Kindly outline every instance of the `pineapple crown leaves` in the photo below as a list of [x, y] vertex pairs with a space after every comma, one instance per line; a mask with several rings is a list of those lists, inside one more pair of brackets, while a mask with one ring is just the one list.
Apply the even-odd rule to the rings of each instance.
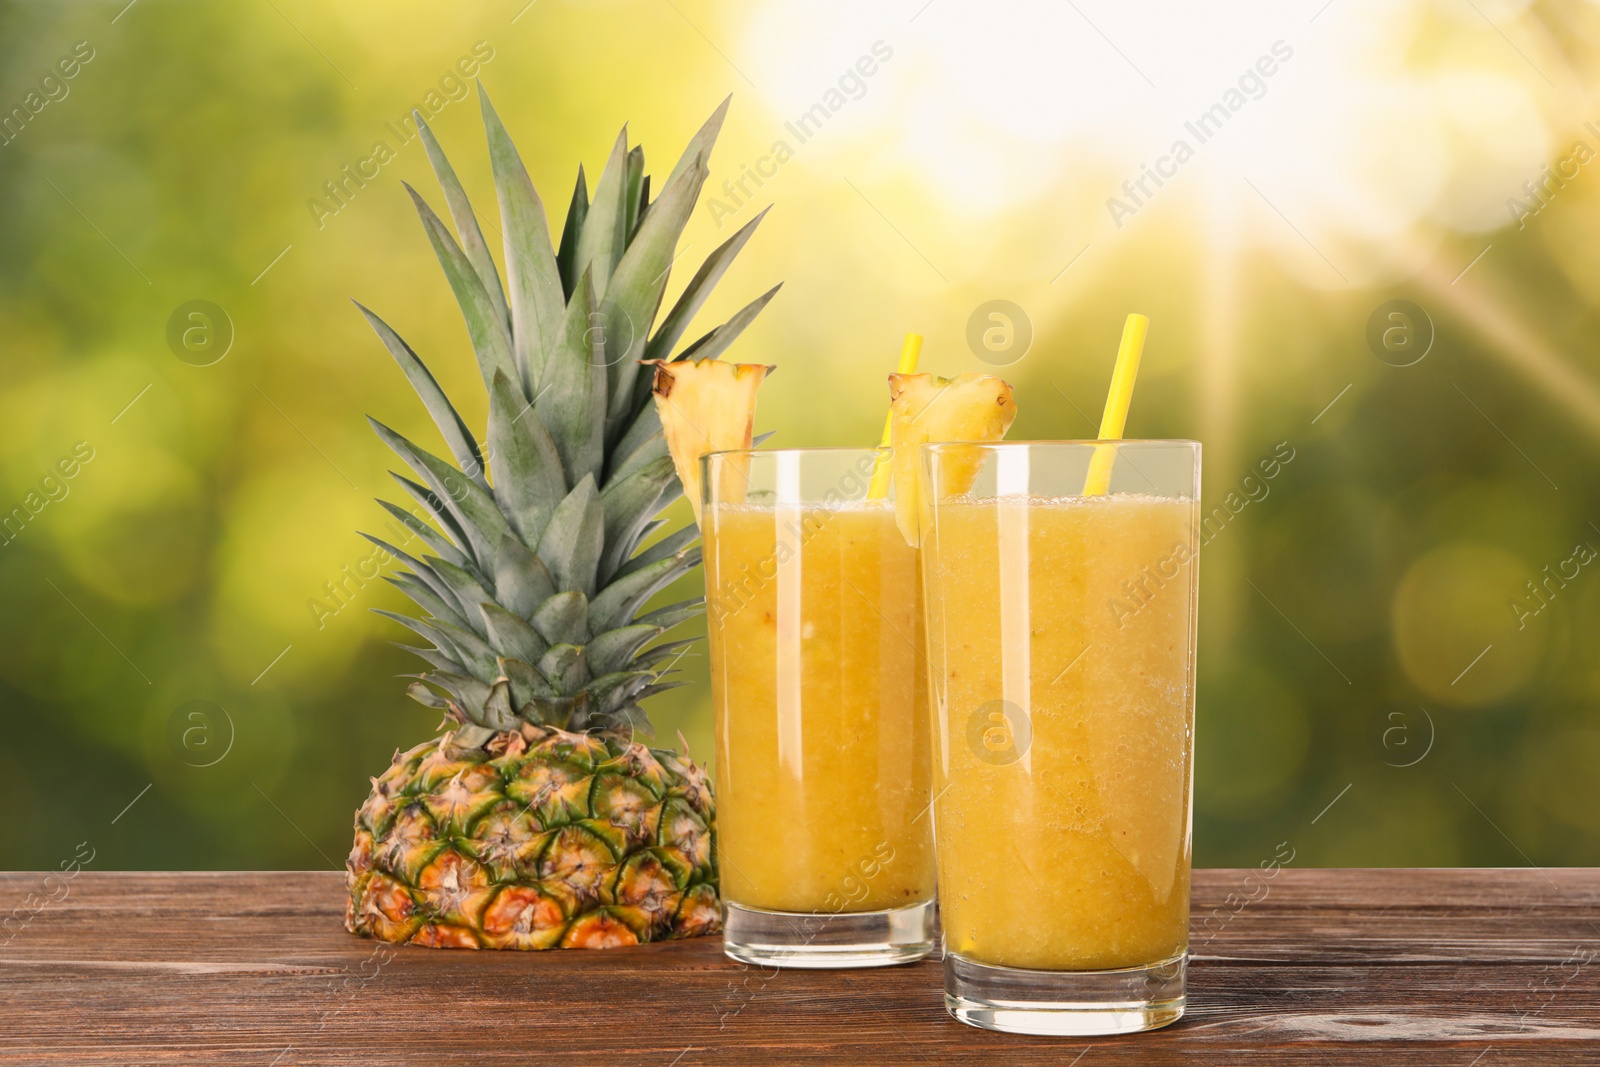
[[486, 432], [480, 442], [418, 354], [376, 313], [357, 305], [408, 380], [443, 438], [449, 460], [432, 454], [374, 418], [368, 421], [415, 477], [394, 476], [419, 509], [379, 503], [427, 548], [420, 556], [368, 536], [408, 569], [388, 579], [422, 609], [421, 617], [379, 611], [424, 639], [424, 646], [402, 645], [433, 668], [413, 677], [407, 693], [457, 724], [453, 743], [470, 748], [524, 721], [568, 730], [649, 728], [639, 701], [678, 683], [663, 680], [692, 642], [656, 640], [702, 609], [700, 597], [639, 614], [652, 596], [699, 564], [701, 555], [693, 525], [639, 548], [662, 524], [654, 517], [681, 492], [640, 360], [717, 356], [743, 331], [777, 291], [772, 289], [683, 350], [678, 349], [693, 318], [765, 216], [764, 211], [707, 256], [659, 325], [655, 325], [680, 238], [709, 172], [706, 163], [728, 108], [725, 99], [692, 139], [653, 201], [641, 147], [629, 148], [624, 126], [590, 195], [581, 167], [559, 240], [552, 241], [544, 206], [501, 119], [480, 84], [478, 90], [498, 204], [504, 280], [465, 190], [422, 115], [414, 118], [443, 195], [450, 225], [414, 190], [405, 186], [461, 311], [489, 400]]

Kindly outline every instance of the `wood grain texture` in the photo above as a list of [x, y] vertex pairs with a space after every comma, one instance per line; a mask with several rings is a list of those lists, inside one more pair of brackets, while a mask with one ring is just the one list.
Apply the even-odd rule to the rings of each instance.
[[1241, 870], [1196, 871], [1189, 1014], [1176, 1026], [1151, 1034], [1091, 1040], [1029, 1038], [978, 1031], [952, 1021], [942, 1007], [939, 963], [868, 971], [763, 971], [727, 961], [716, 938], [601, 952], [501, 953], [398, 948], [358, 939], [342, 930], [343, 877], [334, 873], [81, 873], [64, 885], [38, 874], [0, 874], [0, 912], [56, 895], [24, 925], [14, 920], [0, 934], [0, 1064], [233, 1064], [243, 1065], [560, 1063], [689, 1067], [700, 1064], [1128, 1064], [1419, 1065], [1600, 1064], [1600, 869], [1490, 870], [1283, 870], [1259, 888]]

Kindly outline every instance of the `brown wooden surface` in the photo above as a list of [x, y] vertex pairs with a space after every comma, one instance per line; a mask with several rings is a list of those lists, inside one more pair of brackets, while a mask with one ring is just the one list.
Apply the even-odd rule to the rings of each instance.
[[[1187, 1017], [1167, 1031], [1089, 1040], [1031, 1038], [979, 1031], [951, 1021], [942, 1007], [939, 963], [867, 971], [766, 973], [725, 960], [717, 938], [605, 952], [479, 953], [380, 946], [342, 931], [343, 876], [332, 873], [82, 873], [0, 947], [0, 1063], [29, 1064], [538, 1064], [549, 1062], [686, 1067], [701, 1064], [1152, 1064], [1412, 1064], [1499, 1067], [1510, 1064], [1600, 1064], [1600, 869], [1492, 870], [1282, 870], [1261, 890], [1244, 888], [1244, 871], [1195, 871], [1194, 948]], [[64, 889], [33, 874], [0, 874], [0, 913]], [[1255, 896], [1208, 942], [1201, 923], [1232, 894]]]

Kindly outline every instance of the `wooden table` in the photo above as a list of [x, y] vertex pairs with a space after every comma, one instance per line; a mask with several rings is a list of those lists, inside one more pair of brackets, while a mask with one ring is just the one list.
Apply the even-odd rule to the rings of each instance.
[[[1193, 952], [1187, 1017], [1163, 1032], [1088, 1040], [1032, 1038], [979, 1031], [954, 1022], [943, 1011], [939, 963], [857, 972], [762, 971], [726, 961], [715, 938], [604, 952], [501, 953], [392, 948], [347, 935], [340, 926], [344, 879], [336, 873], [79, 873], [43, 910], [14, 912], [0, 951], [0, 1063], [46, 1064], [540, 1064], [549, 1062], [686, 1067], [701, 1064], [1126, 1064], [1419, 1065], [1600, 1064], [1600, 869], [1492, 870], [1284, 870], [1260, 884], [1233, 870], [1195, 871]], [[0, 914], [44, 890], [42, 875], [0, 874]]]

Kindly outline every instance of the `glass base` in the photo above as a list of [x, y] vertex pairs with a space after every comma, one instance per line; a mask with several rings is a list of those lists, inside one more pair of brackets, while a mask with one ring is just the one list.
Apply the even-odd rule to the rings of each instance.
[[1186, 954], [1145, 966], [1099, 971], [1048, 971], [1008, 968], [979, 963], [949, 952], [945, 958], [945, 1003], [950, 1015], [967, 1024], [987, 1029], [1034, 1035], [1085, 1036], [1124, 1034], [1158, 1028], [1178, 1020], [1184, 1013]]
[[855, 913], [777, 912], [752, 909], [726, 901], [724, 920], [724, 953], [732, 959], [752, 965], [812, 969], [879, 967], [913, 962], [929, 955], [937, 947], [935, 904], [931, 901], [896, 909]]

